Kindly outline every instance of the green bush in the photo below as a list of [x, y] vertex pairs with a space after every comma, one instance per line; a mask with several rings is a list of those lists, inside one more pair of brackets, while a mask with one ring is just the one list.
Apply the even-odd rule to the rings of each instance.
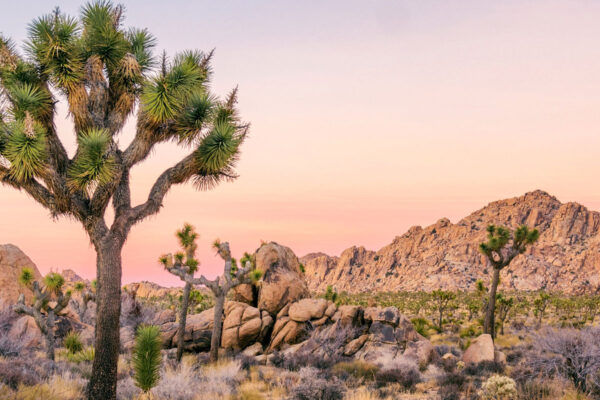
[[132, 360], [135, 373], [134, 378], [136, 385], [146, 393], [155, 386], [159, 379], [159, 372], [161, 360], [161, 345], [160, 332], [158, 326], [141, 326], [137, 332], [136, 341], [133, 352]]
[[83, 350], [83, 344], [78, 333], [74, 331], [70, 331], [64, 338], [63, 343], [64, 347], [68, 350], [69, 354], [74, 354], [79, 352]]

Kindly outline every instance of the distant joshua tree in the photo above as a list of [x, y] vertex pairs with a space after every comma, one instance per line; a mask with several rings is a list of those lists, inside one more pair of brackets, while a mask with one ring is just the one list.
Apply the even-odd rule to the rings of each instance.
[[[17, 303], [12, 307], [15, 312], [33, 317], [36, 324], [44, 336], [46, 344], [46, 354], [49, 360], [54, 360], [55, 346], [55, 327], [56, 319], [64, 308], [68, 305], [71, 295], [70, 290], [63, 294], [63, 288], [65, 281], [61, 274], [53, 272], [46, 275], [43, 279], [43, 287], [34, 278], [33, 271], [29, 268], [23, 268], [19, 280], [21, 284], [29, 288], [33, 291], [34, 297], [31, 305], [26, 305], [24, 293], [20, 295]], [[50, 305], [51, 299], [57, 303], [52, 307]]]
[[84, 282], [75, 282], [73, 289], [81, 294], [81, 302], [71, 298], [71, 304], [72, 304], [80, 319], [83, 323], [85, 321], [85, 317], [88, 307], [89, 302], [96, 302], [96, 279], [89, 285]]
[[487, 242], [481, 243], [479, 247], [480, 252], [486, 256], [494, 270], [489, 295], [489, 299], [487, 304], [484, 325], [484, 333], [487, 333], [495, 337], [495, 310], [497, 289], [500, 281], [500, 271], [509, 265], [516, 256], [525, 252], [528, 246], [537, 241], [539, 237], [539, 233], [537, 229], [530, 230], [527, 226], [521, 226], [513, 232], [509, 229], [501, 226], [489, 225], [487, 229], [488, 234], [488, 238]]
[[515, 299], [512, 297], [507, 297], [500, 293], [496, 295], [496, 300], [498, 304], [497, 313], [499, 324], [500, 334], [504, 335], [504, 326], [507, 319], [510, 311], [513, 307], [515, 303]]
[[202, 276], [195, 278], [189, 272], [188, 267], [182, 264], [183, 259], [178, 262], [176, 257], [169, 255], [163, 256], [160, 260], [167, 270], [173, 274], [178, 276], [185, 282], [191, 286], [196, 285], [204, 285], [212, 291], [215, 297], [214, 318], [213, 330], [211, 340], [210, 357], [211, 361], [218, 361], [218, 350], [220, 346], [222, 333], [222, 320], [223, 316], [225, 299], [229, 291], [233, 288], [245, 283], [255, 283], [261, 278], [261, 273], [257, 270], [253, 270], [253, 266], [251, 261], [245, 257], [245, 264], [244, 268], [238, 268], [234, 258], [232, 258], [228, 243], [216, 240], [213, 245], [219, 255], [225, 261], [223, 274], [212, 281]]
[[[93, 0], [82, 6], [79, 19], [66, 15], [58, 9], [33, 21], [28, 27], [24, 54], [7, 38], [0, 36], [0, 183], [24, 191], [55, 217], [66, 216], [80, 222], [89, 237], [97, 256], [97, 310], [95, 332], [95, 357], [87, 393], [90, 400], [116, 400], [117, 370], [120, 344], [119, 325], [123, 246], [133, 226], [161, 211], [166, 194], [176, 185], [193, 182], [199, 190], [209, 190], [224, 181], [236, 179], [235, 165], [249, 126], [238, 118], [236, 107], [237, 88], [222, 100], [215, 96], [210, 88], [212, 52], [184, 51], [171, 57], [155, 57], [156, 39], [145, 29], [124, 26], [125, 8], [108, 0]], [[162, 173], [153, 184], [144, 202], [135, 206], [131, 198], [130, 171], [155, 151], [158, 145], [170, 142], [189, 149], [189, 153]], [[57, 103], [62, 101], [67, 106], [78, 146], [72, 157], [66, 150], [57, 131]], [[135, 120], [135, 136], [127, 145], [119, 138], [128, 119], [133, 116]], [[105, 218], [108, 208], [112, 208], [110, 221]]]
[[180, 277], [185, 283], [182, 296], [181, 301], [177, 342], [177, 361], [181, 361], [183, 353], [184, 341], [184, 337], [191, 290], [192, 290], [194, 273], [197, 271], [199, 263], [195, 256], [197, 246], [196, 242], [198, 235], [192, 225], [186, 223], [182, 229], [175, 233], [184, 252], [177, 252], [174, 256], [170, 254], [164, 255], [159, 258], [159, 262], [164, 266], [166, 270]]
[[451, 303], [456, 297], [455, 293], [448, 291], [440, 290], [436, 290], [431, 293], [432, 304], [433, 308], [438, 314], [437, 323], [437, 330], [441, 333], [443, 330], [443, 316], [446, 311], [450, 309]]

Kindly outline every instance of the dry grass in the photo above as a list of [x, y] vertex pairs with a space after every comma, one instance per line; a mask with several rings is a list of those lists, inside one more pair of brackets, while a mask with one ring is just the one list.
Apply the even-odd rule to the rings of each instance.
[[0, 400], [7, 400], [78, 400], [83, 398], [83, 393], [85, 382], [80, 379], [72, 378], [69, 373], [63, 376], [54, 376], [47, 382], [31, 386], [25, 386], [21, 385], [14, 391], [5, 386], [0, 387]]

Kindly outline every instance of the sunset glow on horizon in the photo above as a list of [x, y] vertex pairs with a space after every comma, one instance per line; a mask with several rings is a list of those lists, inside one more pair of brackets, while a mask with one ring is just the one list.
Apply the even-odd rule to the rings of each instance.
[[[126, 25], [149, 28], [170, 56], [183, 49], [216, 50], [213, 63], [215, 92], [224, 95], [238, 84], [240, 114], [252, 126], [237, 169], [240, 178], [208, 192], [198, 192], [191, 183], [175, 186], [167, 196], [161, 213], [134, 227], [123, 251], [123, 283], [146, 280], [165, 285], [179, 285], [178, 279], [163, 271], [157, 260], [162, 253], [178, 251], [174, 232], [187, 221], [201, 234], [199, 246], [200, 271], [212, 277], [222, 271], [221, 262], [209, 245], [216, 237], [229, 242], [235, 255], [255, 250], [263, 239], [290, 246], [298, 256], [320, 251], [334, 256], [353, 244], [377, 250], [414, 225], [428, 225], [445, 216], [454, 223], [489, 202], [542, 189], [564, 202], [576, 201], [593, 210], [600, 210], [600, 91], [599, 2], [587, 0], [572, 1], [490, 2], [397, 1], [260, 2], [221, 2], [173, 0], [166, 10], [153, 1], [124, 1], [127, 11]], [[17, 244], [43, 272], [71, 268], [86, 279], [95, 277], [95, 253], [80, 223], [63, 218], [53, 222], [48, 212], [23, 193], [2, 185], [0, 189], [0, 242]], [[158, 175], [191, 150], [164, 143], [132, 173], [134, 205], [143, 202]], [[26, 38], [26, 25], [43, 10], [50, 11], [55, 4], [38, 0], [6, 4], [0, 19], [1, 32], [21, 45]], [[72, 154], [75, 138], [63, 103], [58, 131]], [[58, 0], [54, 3], [71, 15], [77, 15], [82, 2]], [[134, 137], [135, 121], [131, 118], [119, 140], [122, 149]]]

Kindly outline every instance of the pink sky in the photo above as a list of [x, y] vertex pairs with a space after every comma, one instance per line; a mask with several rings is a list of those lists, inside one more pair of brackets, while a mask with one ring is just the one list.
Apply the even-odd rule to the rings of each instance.
[[[239, 83], [241, 115], [252, 124], [251, 136], [244, 146], [237, 181], [208, 192], [197, 192], [190, 186], [178, 186], [167, 196], [162, 213], [134, 228], [124, 250], [124, 281], [149, 280], [168, 285], [179, 283], [156, 264], [160, 253], [177, 250], [174, 232], [186, 221], [195, 225], [201, 236], [199, 252], [203, 271], [212, 276], [222, 267], [209, 246], [216, 237], [229, 241], [235, 253], [256, 249], [261, 240], [274, 240], [291, 247], [299, 256], [315, 250], [335, 254], [356, 243], [376, 250], [413, 225], [426, 225], [446, 216], [454, 222], [491, 201], [542, 188], [564, 201], [577, 201], [592, 209], [600, 209], [600, 134], [600, 23], [600, 2], [576, 1], [439, 2], [336, 1], [328, 2], [228, 2], [224, 3], [172, 1], [168, 11], [151, 2], [126, 1], [130, 24], [149, 27], [169, 54], [185, 48], [216, 49], [214, 89], [222, 95]], [[42, 272], [71, 268], [89, 279], [95, 275], [95, 256], [80, 225], [68, 220], [51, 221], [47, 212], [26, 196], [7, 187], [0, 187], [0, 243], [15, 243], [35, 261]], [[134, 201], [142, 201], [157, 175], [186, 152], [166, 144], [133, 172]], [[22, 41], [28, 21], [50, 8], [41, 1], [25, 1], [4, 9], [0, 19], [5, 34]], [[64, 111], [58, 125], [64, 140], [72, 146], [74, 139]], [[75, 14], [81, 3], [66, 0], [63, 9]], [[132, 137], [132, 124], [125, 129], [121, 142], [125, 146]]]

